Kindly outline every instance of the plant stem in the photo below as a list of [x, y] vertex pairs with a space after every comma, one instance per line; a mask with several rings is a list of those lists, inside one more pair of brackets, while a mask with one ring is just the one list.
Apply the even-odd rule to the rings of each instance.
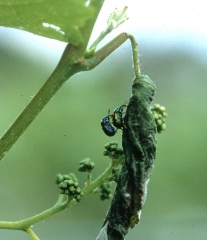
[[126, 6], [121, 10], [115, 9], [109, 16], [107, 23], [107, 26], [105, 30], [101, 32], [99, 36], [98, 37], [89, 48], [89, 50], [94, 48], [95, 50], [97, 46], [106, 36], [107, 35], [116, 28], [127, 20], [129, 18], [126, 15], [126, 11], [128, 7]]
[[110, 30], [107, 28], [102, 32], [101, 33], [99, 36], [93, 43], [89, 48], [89, 50], [93, 48], [96, 48], [97, 46], [106, 36], [108, 34], [111, 32], [111, 28]]
[[56, 205], [60, 205], [62, 203], [64, 196], [63, 194], [59, 194], [58, 201], [57, 199]]
[[[34, 224], [46, 219], [70, 207], [76, 203], [75, 199], [70, 200], [70, 199], [62, 203], [62, 198], [63, 200], [64, 195], [59, 195], [58, 199], [55, 205], [45, 211], [30, 218], [19, 221], [13, 222], [7, 222], [1, 221], [0, 224], [0, 229], [21, 230], [25, 231], [32, 235], [32, 230], [29, 228], [34, 225]], [[110, 176], [113, 164], [110, 164], [110, 165], [99, 177], [89, 184], [83, 189], [83, 193], [84, 193], [83, 197], [85, 197], [91, 193], [99, 186]], [[121, 155], [117, 160], [117, 164], [122, 162], [125, 155]]]
[[85, 197], [91, 193], [92, 193], [93, 190], [97, 188], [96, 187], [100, 186], [104, 181], [111, 173], [112, 167], [112, 165], [110, 165], [98, 178], [93, 181], [83, 189], [83, 193], [84, 193], [83, 197]]
[[65, 50], [59, 63], [51, 75], [42, 87], [14, 122], [2, 137], [0, 140], [0, 161], [32, 122], [49, 101], [59, 89], [65, 81], [77, 72], [80, 71], [80, 67], [77, 63], [77, 59], [84, 54], [84, 49], [76, 47], [72, 45], [68, 44]]
[[57, 213], [67, 208], [68, 207], [67, 202], [65, 202], [60, 205], [55, 205], [47, 210], [30, 218], [19, 221], [13, 222], [3, 222], [5, 221], [0, 222], [0, 228], [3, 229], [17, 230], [21, 230], [25, 231], [29, 228], [36, 223], [41, 221], [47, 218], [52, 216]]
[[121, 33], [115, 38], [103, 47], [96, 52], [94, 56], [85, 60], [85, 70], [90, 70], [94, 68], [99, 64], [114, 51], [124, 43], [128, 38], [128, 34], [126, 33]]
[[98, 178], [93, 181], [83, 189], [83, 193], [84, 193], [83, 197], [85, 197], [89, 194], [93, 192], [93, 190], [97, 188], [99, 186], [106, 181], [111, 174], [112, 170], [112, 168], [115, 164], [116, 167], [117, 165], [122, 163], [124, 159], [124, 155], [120, 155], [118, 159], [117, 159], [115, 163], [110, 164], [110, 165]]
[[92, 175], [91, 172], [90, 173], [86, 173], [87, 175], [87, 184], [88, 186], [91, 182]]
[[93, 57], [86, 59], [85, 60], [85, 70], [90, 70], [94, 68], [99, 64], [108, 56], [115, 50], [119, 47], [128, 39], [130, 39], [132, 48], [133, 59], [134, 67], [134, 72], [136, 77], [137, 77], [141, 74], [139, 62], [138, 53], [138, 46], [134, 37], [131, 35], [127, 33], [121, 33], [115, 38], [99, 50], [97, 51]]
[[108, 56], [121, 45], [129, 38], [131, 42], [133, 55], [135, 76], [140, 76], [140, 70], [138, 56], [138, 48], [135, 40], [133, 36], [126, 33], [122, 33], [95, 53], [95, 55], [90, 58], [84, 59], [84, 55], [85, 49], [83, 46], [78, 47], [68, 44], [61, 58], [59, 63], [51, 75], [42, 87], [10, 127], [5, 133], [0, 140], [0, 161], [4, 156], [11, 148], [27, 128], [46, 105], [60, 88], [71, 76], [78, 72], [90, 70], [94, 68], [104, 60]]
[[87, 23], [87, 27], [80, 28], [81, 33], [84, 40], [83, 45], [77, 48], [69, 44], [68, 44], [58, 65], [54, 71], [46, 82], [35, 96], [30, 102], [19, 116], [5, 133], [0, 140], [0, 161], [4, 156], [11, 148], [27, 128], [54, 95], [67, 79], [68, 79], [74, 74], [80, 71], [78, 64], [74, 65], [75, 62], [84, 55], [85, 50], [86, 50], [91, 33], [95, 23], [104, 1], [91, 1], [90, 4], [94, 9], [94, 15], [89, 19]]
[[132, 35], [128, 34], [128, 36], [131, 42], [133, 56], [134, 68], [135, 76], [138, 77], [140, 76], [141, 72], [139, 62], [138, 46], [135, 39]]
[[40, 240], [32, 230], [33, 229], [30, 228], [26, 229], [26, 231], [30, 236], [33, 240]]

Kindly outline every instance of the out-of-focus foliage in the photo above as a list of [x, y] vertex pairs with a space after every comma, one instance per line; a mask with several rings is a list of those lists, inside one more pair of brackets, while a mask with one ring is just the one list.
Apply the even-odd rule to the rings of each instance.
[[81, 29], [85, 26], [87, 22], [95, 13], [95, 9], [91, 5], [87, 5], [85, 0], [63, 0], [59, 1], [55, 0], [8, 0], [6, 1], [0, 1], [0, 26], [3, 26], [25, 30], [38, 35], [66, 42], [70, 42], [75, 45], [81, 44], [84, 40], [82, 36]]

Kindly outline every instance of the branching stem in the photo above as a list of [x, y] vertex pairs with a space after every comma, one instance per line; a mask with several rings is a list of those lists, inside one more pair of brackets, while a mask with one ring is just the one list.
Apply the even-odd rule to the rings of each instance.
[[72, 76], [77, 72], [90, 70], [98, 65], [108, 56], [121, 45], [129, 38], [131, 42], [132, 46], [135, 76], [140, 76], [140, 70], [138, 56], [138, 48], [135, 40], [133, 36], [126, 33], [122, 33], [102, 48], [95, 53], [96, 54], [89, 58], [84, 58], [85, 48], [81, 47], [76, 47], [70, 44], [68, 44], [61, 58], [59, 63], [51, 75], [42, 87], [35, 96], [25, 108], [19, 116], [5, 133], [0, 140], [0, 161], [4, 156], [11, 148], [27, 128], [46, 105], [65, 82]]
[[58, 201], [57, 199], [56, 205], [60, 205], [63, 201], [64, 195], [63, 194], [59, 194]]
[[40, 240], [37, 236], [32, 230], [33, 229], [30, 228], [26, 229], [26, 231], [33, 240]]
[[10, 149], [27, 128], [32, 122], [40, 112], [51, 99], [67, 79], [79, 71], [79, 66], [76, 66], [76, 60], [81, 56], [82, 56], [84, 51], [80, 48], [75, 47], [72, 45], [68, 44], [59, 63], [54, 71], [42, 87], [35, 96], [25, 108], [19, 116], [5, 133], [0, 140], [0, 158], [1, 160], [4, 156]]
[[[70, 207], [76, 203], [76, 201], [73, 197], [73, 199], [67, 198], [69, 199], [63, 202], [62, 202], [64, 195], [60, 194], [56, 203], [54, 206], [41, 213], [38, 214], [30, 218], [19, 221], [13, 222], [7, 222], [1, 221], [0, 224], [0, 229], [20, 230], [25, 231], [34, 239], [36, 240], [38, 239], [31, 229], [31, 226], [56, 214]], [[99, 186], [104, 182], [105, 182], [107, 178], [111, 175], [111, 172], [113, 164], [109, 164], [111, 165], [96, 179], [90, 183], [83, 189], [83, 193], [84, 193], [83, 197], [85, 197], [91, 193]], [[117, 160], [116, 164], [121, 163], [123, 160], [124, 156], [122, 154]]]

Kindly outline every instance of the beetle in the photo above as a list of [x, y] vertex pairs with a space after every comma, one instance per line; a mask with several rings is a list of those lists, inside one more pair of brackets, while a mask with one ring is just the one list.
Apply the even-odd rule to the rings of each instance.
[[[107, 136], [114, 136], [116, 133], [118, 129], [123, 129], [123, 127], [125, 127], [123, 118], [122, 116], [124, 107], [128, 106], [126, 104], [126, 103], [116, 108], [115, 109], [113, 113], [114, 114], [110, 114], [110, 110], [109, 108], [108, 115], [104, 117], [101, 121], [101, 125], [104, 132]], [[112, 118], [112, 122], [110, 121]]]
[[110, 118], [113, 118], [113, 116], [109, 114], [110, 110], [108, 111], [108, 115], [104, 117], [101, 121], [101, 125], [104, 132], [107, 136], [113, 136], [115, 135], [117, 130], [112, 126], [110, 122]]
[[112, 116], [113, 116], [113, 124], [116, 128], [121, 129], [123, 129], [124, 125], [124, 121], [122, 116], [124, 107], [128, 106], [126, 104], [126, 103], [122, 105], [116, 108], [115, 108], [114, 112]]

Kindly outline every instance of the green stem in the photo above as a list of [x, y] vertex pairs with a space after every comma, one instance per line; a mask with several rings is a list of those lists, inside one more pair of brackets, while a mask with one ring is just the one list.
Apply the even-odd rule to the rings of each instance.
[[[30, 218], [19, 221], [13, 222], [7, 222], [1, 221], [0, 224], [0, 229], [21, 230], [25, 231], [31, 236], [33, 236], [33, 239], [39, 239], [37, 237], [35, 238], [35, 235], [31, 229], [31, 228], [34, 224], [46, 219], [70, 207], [76, 203], [76, 199], [69, 199], [66, 201], [62, 203], [63, 195], [59, 195], [58, 199], [55, 205], [45, 211]], [[95, 189], [108, 179], [108, 178], [111, 174], [112, 168], [115, 164], [110, 164], [110, 165], [99, 177], [89, 184], [83, 189], [83, 193], [84, 193], [83, 197], [85, 197], [91, 193], [92, 193], [94, 189]], [[116, 165], [122, 163], [123, 159], [124, 159], [124, 155], [122, 155], [116, 160]]]
[[57, 199], [56, 205], [60, 205], [62, 203], [64, 196], [63, 194], [59, 194], [58, 201]]
[[85, 64], [85, 70], [90, 70], [94, 68], [99, 64], [114, 51], [124, 43], [128, 38], [128, 34], [126, 33], [121, 33], [115, 38], [103, 47], [97, 51], [93, 57], [85, 59], [84, 66]]
[[112, 169], [112, 163], [98, 178], [93, 181], [83, 189], [83, 193], [84, 193], [83, 197], [85, 197], [91, 193], [92, 193], [94, 189], [95, 189], [103, 183], [108, 177], [111, 173]]
[[124, 159], [124, 155], [120, 155], [118, 159], [111, 164], [110, 165], [98, 178], [93, 181], [83, 189], [83, 193], [84, 193], [83, 197], [84, 197], [93, 192], [94, 188], [95, 189], [107, 180], [110, 175], [111, 175], [112, 171], [112, 167], [116, 166], [122, 163]]
[[131, 42], [133, 56], [134, 68], [135, 76], [138, 77], [142, 74], [141, 73], [139, 62], [138, 46], [135, 39], [132, 35], [128, 34], [128, 36]]
[[67, 80], [77, 72], [90, 70], [94, 68], [104, 60], [108, 56], [121, 45], [129, 38], [131, 40], [133, 56], [134, 64], [134, 69], [136, 77], [140, 75], [140, 71], [138, 55], [138, 48], [135, 40], [133, 36], [126, 33], [122, 33], [102, 48], [96, 52], [94, 56], [90, 58], [84, 58], [85, 48], [82, 46], [78, 47], [68, 44], [61, 58], [59, 63], [51, 75], [46, 82], [35, 96], [22, 112], [2, 137], [0, 140], [0, 161], [4, 156], [11, 148], [27, 128], [41, 111], [60, 88]]
[[2, 137], [0, 140], [0, 161], [32, 122], [49, 101], [60, 88], [66, 80], [79, 71], [80, 71], [80, 67], [77, 62], [79, 58], [83, 55], [85, 50], [81, 48], [75, 47], [72, 45], [68, 44], [65, 50], [59, 63], [54, 71], [42, 87], [14, 122]]
[[33, 240], [40, 240], [37, 236], [32, 230], [33, 229], [30, 228], [26, 229], [26, 231]]
[[[119, 10], [115, 9], [110, 15], [107, 22], [107, 26], [105, 30], [101, 32], [99, 36], [98, 37], [89, 48], [89, 52], [92, 49], [96, 49], [97, 46], [106, 36], [107, 35], [116, 28], [123, 23], [128, 19], [126, 15], [126, 11], [128, 7], [126, 6], [122, 9], [124, 10]], [[113, 21], [113, 25], [112, 23]]]
[[128, 39], [130, 39], [132, 48], [133, 59], [134, 67], [134, 72], [136, 77], [140, 76], [141, 72], [140, 69], [138, 53], [138, 46], [134, 37], [131, 35], [127, 33], [121, 33], [115, 38], [99, 50], [97, 51], [93, 57], [85, 59], [85, 63], [84, 61], [85, 66], [85, 70], [90, 70], [94, 68], [99, 64], [108, 56], [115, 50], [119, 47]]
[[[93, 0], [89, 3], [95, 10], [93, 17], [90, 18], [87, 23], [87, 27], [80, 28], [81, 33], [84, 40], [83, 45], [78, 48], [68, 44], [58, 65], [47, 81], [15, 121], [2, 137], [0, 140], [0, 161], [4, 156], [11, 148], [23, 133], [36, 117], [39, 113], [51, 99], [58, 90], [63, 84], [67, 80], [74, 74], [81, 70], [78, 65], [78, 60], [83, 56], [88, 44], [89, 39], [93, 28], [104, 1], [99, 1]], [[77, 65], [73, 64], [77, 61]]]
[[89, 48], [89, 50], [93, 48], [96, 48], [97, 46], [106, 36], [108, 34], [112, 31], [110, 30], [108, 28], [106, 29], [102, 32], [101, 33], [99, 36], [93, 43]]
[[87, 184], [88, 186], [91, 182], [92, 176], [91, 171], [90, 173], [86, 173], [87, 175]]
[[53, 215], [62, 211], [68, 207], [72, 203], [67, 204], [67, 202], [65, 202], [60, 205], [55, 205], [49, 209], [45, 211], [30, 218], [19, 221], [13, 222], [3, 222], [5, 221], [0, 222], [0, 228], [3, 229], [17, 230], [21, 230], [25, 231], [36, 223], [48, 218], [49, 217], [53, 216]]

